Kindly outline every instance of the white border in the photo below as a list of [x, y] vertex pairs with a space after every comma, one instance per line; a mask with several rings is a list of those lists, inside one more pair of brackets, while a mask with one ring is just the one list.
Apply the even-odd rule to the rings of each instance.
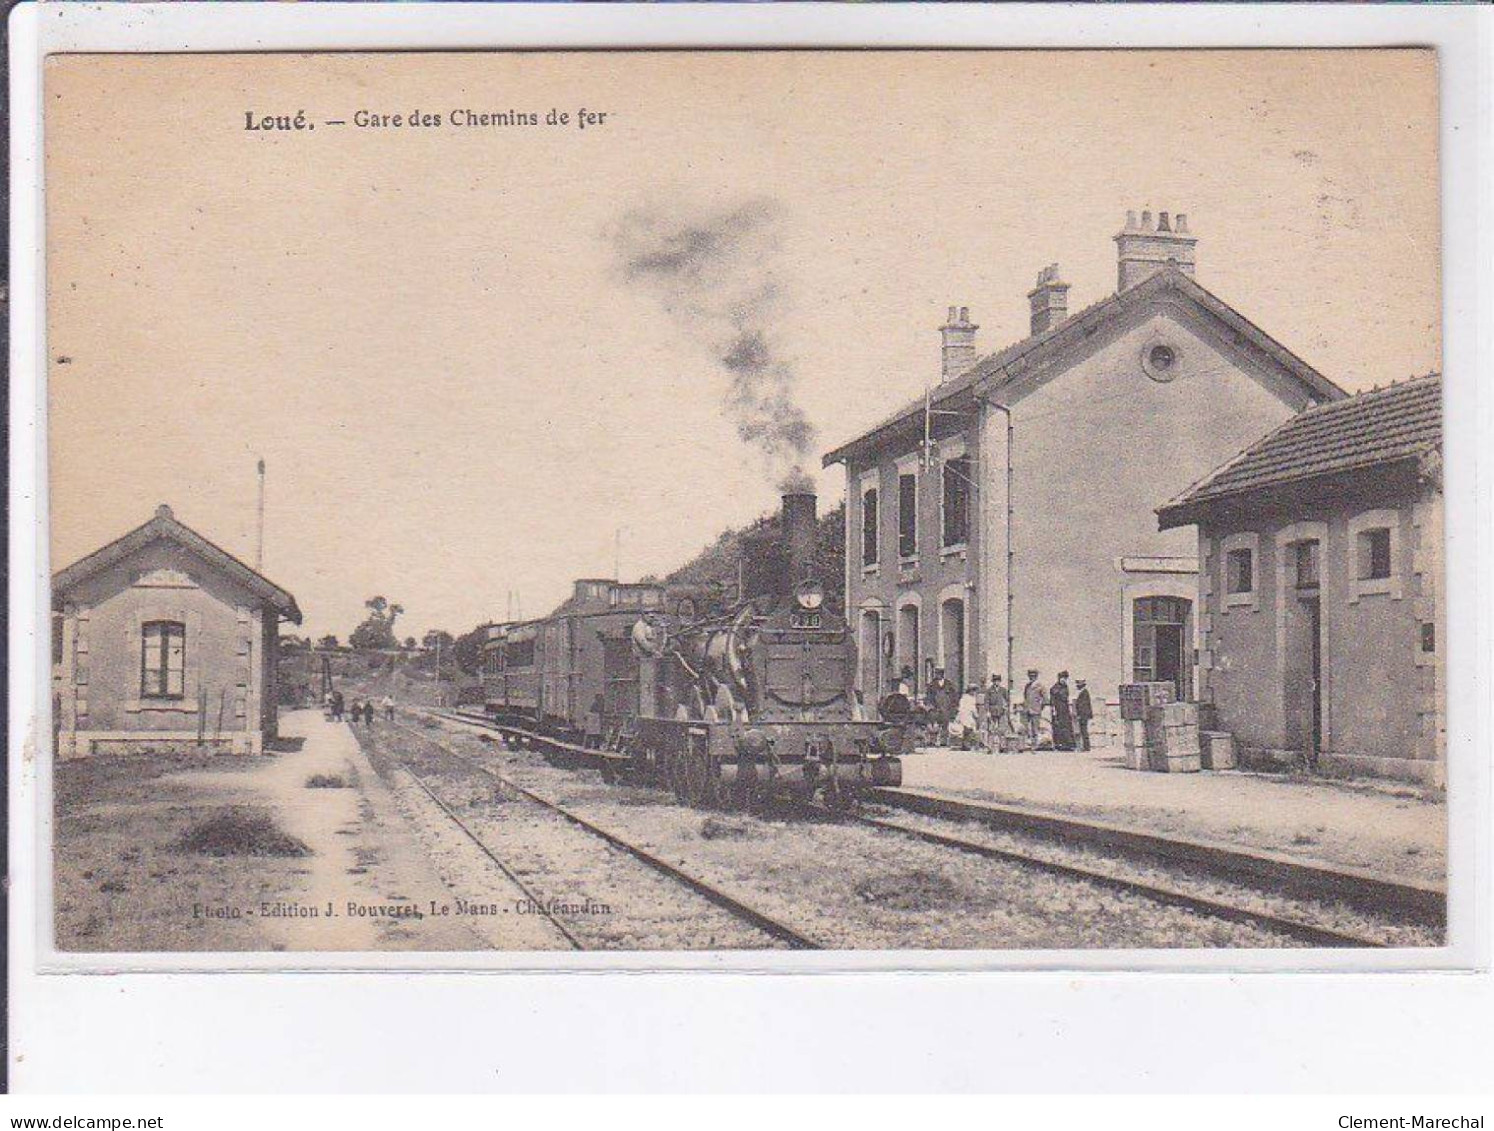
[[[749, 1087], [965, 1085], [978, 1081], [1050, 1087], [1084, 1063], [1088, 1086], [1134, 1087], [1138, 1074], [1188, 1068], [1188, 1087], [1237, 1087], [1242, 1054], [1270, 1063], [1285, 1086], [1321, 1084], [1324, 1058], [1367, 1088], [1406, 1084], [1407, 1052], [1415, 1047], [1423, 1079], [1490, 1080], [1486, 1045], [1469, 1039], [1471, 1018], [1494, 1015], [1489, 965], [1489, 661], [1488, 542], [1475, 538], [1475, 515], [1489, 519], [1489, 494], [1466, 489], [1488, 473], [1476, 439], [1492, 434], [1488, 395], [1478, 396], [1473, 374], [1489, 371], [1488, 140], [1490, 15], [1476, 8], [1185, 7], [781, 6], [93, 5], [19, 6], [11, 17], [12, 203], [11, 565], [12, 969], [18, 1084], [133, 1089], [149, 1078], [175, 1086], [232, 1080], [245, 1087], [403, 1087], [414, 1081], [461, 1079], [479, 1086], [680, 1083]], [[971, 956], [918, 953], [755, 956], [737, 969], [849, 972], [831, 979], [527, 977], [503, 979], [504, 1018], [469, 1009], [484, 983], [451, 974], [378, 980], [343, 975], [300, 978], [246, 974], [214, 978], [209, 1001], [197, 977], [132, 976], [103, 979], [38, 976], [36, 893], [49, 880], [36, 801], [48, 722], [31, 708], [47, 701], [47, 560], [36, 534], [45, 520], [41, 310], [40, 65], [53, 51], [254, 50], [489, 47], [718, 46], [1335, 46], [1436, 45], [1441, 61], [1444, 204], [1444, 365], [1451, 404], [1447, 419], [1449, 590], [1449, 773], [1453, 946], [1434, 953], [1436, 967], [1481, 967], [1481, 976], [1429, 977], [1404, 973], [1428, 966], [1428, 951], [1352, 955], [1311, 952], [998, 952], [979, 956], [978, 967], [1046, 973], [867, 979], [868, 970], [970, 971]], [[730, 1039], [747, 1001], [791, 1015], [795, 1054], [695, 1042], [687, 1033], [645, 1029], [715, 1006], [712, 1034]], [[1357, 977], [1251, 979], [1250, 1002], [1282, 1011], [1283, 1031], [1225, 1030], [1208, 1002], [1241, 1009], [1234, 976], [1177, 977], [1183, 970], [1309, 970], [1402, 970], [1377, 977], [1371, 994]], [[544, 969], [731, 970], [727, 955], [580, 956], [542, 957]], [[251, 955], [241, 968], [412, 970], [409, 955]], [[391, 1060], [380, 1039], [392, 1014], [427, 1053], [417, 1063]], [[221, 967], [222, 956], [174, 956], [129, 964], [158, 971]], [[285, 1035], [297, 1022], [347, 1042], [313, 1049]], [[893, 1050], [924, 1040], [943, 1049], [937, 1064], [897, 1058]], [[535, 972], [533, 955], [482, 956], [485, 968]], [[1068, 999], [1088, 1030], [1031, 1028], [1033, 1018], [1069, 1017]], [[1219, 1041], [1136, 1039], [1146, 1032], [1194, 1033], [1202, 1023]], [[1168, 970], [1170, 977], [1111, 974], [1078, 980], [1061, 971]], [[510, 1069], [494, 1079], [490, 1051], [501, 1045]], [[1002, 1014], [1027, 1018], [1020, 1031], [998, 1025]], [[435, 956], [425, 970], [473, 963]], [[224, 1059], [224, 1046], [252, 1051], [248, 1059]], [[658, 1056], [658, 1044], [678, 1046], [679, 1060]]]

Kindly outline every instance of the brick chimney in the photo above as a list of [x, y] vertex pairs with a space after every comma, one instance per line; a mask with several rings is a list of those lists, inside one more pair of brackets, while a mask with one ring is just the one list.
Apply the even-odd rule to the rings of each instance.
[[1190, 277], [1194, 275], [1196, 239], [1189, 234], [1186, 215], [1180, 213], [1173, 219], [1165, 212], [1160, 212], [1154, 222], [1151, 211], [1142, 211], [1139, 223], [1135, 211], [1128, 211], [1124, 230], [1114, 237], [1118, 248], [1118, 291], [1124, 291], [1172, 265]]
[[1031, 335], [1036, 336], [1042, 334], [1063, 322], [1067, 316], [1067, 293], [1070, 286], [1061, 280], [1057, 263], [1042, 269], [1038, 276], [1035, 288], [1028, 293], [1031, 311]]
[[968, 307], [949, 306], [947, 323], [940, 328], [942, 343], [942, 363], [941, 382], [958, 377], [970, 368], [976, 360], [975, 337], [978, 326], [970, 322]]

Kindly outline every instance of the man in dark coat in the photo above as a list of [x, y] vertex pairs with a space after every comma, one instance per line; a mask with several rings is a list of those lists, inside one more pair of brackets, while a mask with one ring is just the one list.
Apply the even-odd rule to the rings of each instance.
[[1077, 680], [1074, 711], [1079, 733], [1079, 750], [1091, 751], [1089, 724], [1094, 715], [1090, 694], [1085, 680]]
[[947, 679], [943, 668], [937, 668], [927, 688], [926, 701], [932, 715], [937, 731], [934, 742], [939, 746], [947, 745], [949, 736], [949, 725], [954, 719], [958, 704], [959, 693], [956, 687]]
[[1049, 699], [1052, 715], [1053, 746], [1055, 750], [1072, 751], [1075, 744], [1074, 740], [1073, 721], [1070, 706], [1070, 694], [1067, 671], [1061, 671], [1054, 685], [1050, 688]]

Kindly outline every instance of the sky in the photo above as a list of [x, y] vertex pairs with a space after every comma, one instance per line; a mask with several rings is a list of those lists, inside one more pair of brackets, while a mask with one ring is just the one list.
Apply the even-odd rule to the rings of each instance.
[[[257, 459], [266, 460], [264, 573], [297, 595], [309, 632], [347, 637], [375, 593], [404, 605], [401, 636], [548, 611], [578, 576], [667, 572], [718, 535], [776, 507], [779, 483], [799, 465], [818, 482], [823, 509], [843, 495], [841, 469], [820, 470], [820, 455], [919, 395], [939, 369], [939, 326], [948, 305], [969, 305], [985, 353], [1027, 334], [1027, 293], [1043, 266], [1058, 262], [1075, 311], [1115, 290], [1115, 235], [1129, 210], [1184, 212], [1197, 239], [1197, 280], [1344, 388], [1355, 391], [1440, 367], [1436, 60], [1426, 51], [805, 53], [52, 57], [47, 74], [49, 502], [54, 570], [147, 520], [162, 501], [192, 528], [253, 563]], [[536, 113], [539, 126], [471, 126], [451, 111]], [[301, 110], [314, 130], [245, 129]], [[401, 125], [358, 127], [359, 114], [401, 116]]]

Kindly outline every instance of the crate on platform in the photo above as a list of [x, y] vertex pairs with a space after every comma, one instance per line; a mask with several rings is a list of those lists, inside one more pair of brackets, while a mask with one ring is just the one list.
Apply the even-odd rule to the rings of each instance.
[[1149, 749], [1145, 745], [1137, 746], [1126, 745], [1124, 749], [1124, 760], [1127, 768], [1133, 770], [1146, 771], [1151, 769], [1150, 761], [1151, 757]]
[[1183, 725], [1197, 726], [1199, 722], [1199, 704], [1192, 702], [1169, 702], [1149, 706], [1144, 716], [1149, 731], [1154, 728], [1173, 727]]
[[1146, 734], [1144, 722], [1136, 720], [1121, 720], [1120, 725], [1120, 733], [1122, 745], [1146, 746]]
[[1226, 732], [1214, 731], [1201, 731], [1201, 760], [1203, 768], [1213, 770], [1223, 770], [1236, 768], [1237, 759], [1232, 735]]
[[1165, 756], [1182, 755], [1197, 755], [1201, 753], [1199, 729], [1196, 725], [1184, 725], [1156, 728], [1148, 727], [1147, 738], [1147, 747], [1153, 755]]
[[1172, 702], [1175, 697], [1175, 688], [1171, 682], [1123, 683], [1119, 688], [1119, 704], [1122, 719], [1128, 721], [1139, 721], [1145, 719], [1147, 707]]
[[1157, 772], [1180, 773], [1187, 773], [1198, 772], [1201, 768], [1201, 757], [1199, 753], [1166, 755], [1161, 755], [1153, 750], [1150, 761], [1151, 769]]

